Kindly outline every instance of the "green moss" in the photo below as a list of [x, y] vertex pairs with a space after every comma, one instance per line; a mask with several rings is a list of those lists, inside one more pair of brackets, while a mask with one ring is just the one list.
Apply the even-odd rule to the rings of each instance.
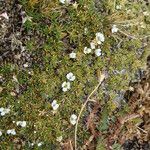
[[[34, 1], [20, 0], [28, 15], [33, 17], [32, 22], [28, 21], [24, 24], [25, 31], [37, 32], [40, 34], [39, 38], [44, 41], [42, 45], [39, 46], [39, 42], [37, 42], [37, 36], [33, 34], [30, 41], [26, 41], [26, 49], [34, 54], [42, 53], [43, 65], [41, 69], [40, 64], [34, 64], [31, 68], [33, 75], [28, 74], [28, 69], [23, 70], [16, 65], [13, 67], [9, 64], [3, 65], [0, 73], [6, 80], [2, 85], [2, 99], [0, 103], [0, 107], [5, 107], [10, 106], [11, 112], [8, 116], [0, 120], [0, 130], [5, 131], [11, 128], [17, 128], [11, 121], [23, 120], [27, 120], [27, 128], [23, 129], [16, 129], [17, 133], [16, 137], [20, 140], [25, 137], [25, 141], [33, 142], [42, 141], [45, 143], [42, 149], [52, 149], [52, 147], [58, 149], [56, 138], [62, 134], [64, 142], [68, 138], [74, 139], [74, 126], [70, 125], [69, 119], [72, 113], [78, 114], [82, 105], [86, 98], [98, 83], [96, 71], [99, 70], [106, 70], [108, 73], [108, 77], [105, 81], [109, 96], [110, 97], [108, 102], [105, 101], [103, 96], [104, 90], [100, 87], [96, 94], [101, 104], [105, 108], [101, 115], [103, 121], [99, 123], [100, 129], [105, 132], [108, 128], [107, 119], [114, 111], [117, 107], [114, 101], [118, 91], [124, 91], [128, 89], [129, 82], [133, 77], [136, 70], [144, 65], [148, 52], [148, 48], [146, 47], [142, 57], [139, 58], [136, 54], [137, 49], [141, 48], [142, 42], [139, 38], [135, 39], [131, 39], [119, 32], [113, 35], [111, 32], [111, 27], [114, 23], [119, 21], [136, 19], [135, 17], [139, 15], [138, 10], [147, 9], [145, 5], [133, 4], [123, 3], [123, 7], [122, 10], [115, 10], [112, 2], [103, 1], [99, 8], [102, 5], [105, 10], [103, 14], [96, 9], [95, 4], [93, 0], [79, 0], [77, 10], [71, 5], [68, 6], [60, 5], [57, 0], [52, 2], [36, 0]], [[86, 55], [82, 52], [85, 46], [89, 47], [91, 42], [95, 37], [95, 32], [103, 32], [105, 36], [105, 42], [101, 46], [103, 57], [96, 57], [94, 54]], [[128, 23], [121, 24], [117, 22], [117, 25], [120, 30], [131, 34], [131, 35], [139, 33], [140, 37], [150, 32], [149, 29], [142, 29], [138, 26], [127, 29], [122, 26]], [[67, 93], [62, 92], [61, 85], [66, 80], [66, 73], [72, 72], [76, 77], [75, 81], [71, 83], [71, 88]], [[83, 145], [84, 140], [88, 139], [89, 133], [87, 133], [86, 128], [81, 119], [79, 126], [78, 138], [80, 136], [80, 145]], [[11, 96], [10, 92], [15, 91], [16, 86], [19, 86], [11, 79], [14, 74], [17, 76], [20, 87], [28, 87], [18, 96]], [[4, 141], [0, 142], [2, 149], [16, 145], [11, 137], [4, 135]], [[53, 115], [51, 103], [55, 98], [60, 105], [57, 113]], [[77, 58], [74, 60], [69, 59], [69, 53], [73, 51], [77, 53]], [[131, 7], [134, 13], [126, 14], [125, 9]], [[120, 72], [125, 69], [125, 73], [115, 74], [114, 70]], [[42, 22], [47, 19], [51, 22], [48, 24]], [[87, 27], [87, 33], [83, 32]], [[123, 114], [127, 111], [124, 109]], [[36, 145], [34, 149], [38, 149]], [[120, 41], [120, 47], [118, 45]], [[33, 132], [35, 129], [36, 133]]]

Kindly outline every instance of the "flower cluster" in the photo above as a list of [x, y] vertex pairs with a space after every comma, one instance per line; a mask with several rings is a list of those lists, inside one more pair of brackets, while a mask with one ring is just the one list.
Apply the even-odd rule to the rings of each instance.
[[17, 126], [26, 127], [26, 121], [18, 121], [16, 122]]
[[15, 129], [9, 129], [8, 131], [7, 129], [7, 134], [10, 135], [16, 135], [16, 133]]
[[67, 83], [66, 81], [62, 83], [62, 88], [63, 92], [65, 92], [69, 90], [70, 88], [70, 81], [74, 81], [76, 77], [74, 76], [75, 75], [71, 72], [67, 74], [66, 77], [69, 81]]
[[35, 145], [38, 145], [36, 146], [40, 147], [45, 143], [43, 142], [40, 142], [36, 143], [29, 143], [29, 146], [32, 147]]
[[[9, 113], [10, 111], [10, 109], [9, 108], [5, 108], [1, 107], [0, 110], [0, 115], [3, 116]], [[26, 127], [26, 123], [27, 125], [26, 121], [17, 121], [16, 124], [17, 126]], [[15, 129], [9, 129], [5, 132], [9, 135], [16, 135], [16, 133]], [[0, 131], [0, 136], [2, 136], [2, 131]], [[15, 121], [12, 122], [15, 123]]]
[[104, 34], [99, 32], [97, 32], [96, 35], [95, 39], [90, 43], [90, 48], [86, 47], [84, 47], [84, 51], [82, 51], [86, 54], [89, 54], [93, 51], [91, 50], [95, 50], [95, 55], [97, 56], [101, 56], [102, 55], [102, 51], [99, 47], [99, 45], [103, 43], [105, 40]]
[[[16, 135], [16, 130], [14, 129], [9, 129], [5, 132], [9, 135]], [[16, 124], [17, 126], [26, 127], [26, 121], [17, 121]], [[0, 136], [2, 136], [2, 131], [0, 131]], [[15, 123], [15, 121], [12, 122]]]
[[9, 108], [5, 108], [1, 107], [0, 110], [0, 115], [3, 116], [6, 114], [7, 114], [11, 111], [10, 110]]

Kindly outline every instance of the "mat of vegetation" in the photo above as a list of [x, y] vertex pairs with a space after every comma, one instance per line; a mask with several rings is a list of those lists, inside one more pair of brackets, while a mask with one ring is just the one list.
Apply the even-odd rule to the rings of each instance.
[[[148, 132], [149, 123], [144, 121], [149, 115], [148, 96], [143, 99], [143, 94], [148, 94], [149, 90], [148, 76], [145, 82], [141, 84], [142, 88], [138, 91], [139, 95], [135, 98], [133, 93], [136, 91], [133, 85], [141, 80], [141, 76], [147, 72], [146, 60], [150, 52], [150, 6], [148, 1], [144, 0], [51, 0], [1, 0], [0, 3], [0, 149], [4, 150], [7, 149], [13, 150], [24, 149], [60, 150], [58, 149], [70, 150], [85, 149], [94, 150], [121, 149], [121, 145], [127, 140], [133, 140], [135, 137], [143, 141], [148, 141], [149, 137]], [[125, 96], [126, 94], [131, 96], [131, 98]], [[124, 150], [127, 145], [123, 145]]]

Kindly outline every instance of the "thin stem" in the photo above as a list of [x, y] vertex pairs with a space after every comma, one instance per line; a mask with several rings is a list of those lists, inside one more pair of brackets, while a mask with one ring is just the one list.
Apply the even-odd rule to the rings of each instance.
[[145, 38], [150, 37], [150, 35], [147, 35], [143, 37], [138, 37], [134, 35], [131, 35], [119, 29], [119, 32], [123, 34], [128, 37], [132, 38], [133, 39], [140, 39], [141, 40]]
[[105, 77], [103, 74], [100, 78], [100, 79], [98, 84], [90, 94], [87, 99], [84, 103], [83, 106], [82, 106], [78, 116], [75, 128], [75, 150], [77, 150], [77, 134], [79, 121], [82, 113], [87, 104], [91, 97], [97, 90], [101, 84]]
[[114, 12], [116, 8], [116, 0], [114, 0]]

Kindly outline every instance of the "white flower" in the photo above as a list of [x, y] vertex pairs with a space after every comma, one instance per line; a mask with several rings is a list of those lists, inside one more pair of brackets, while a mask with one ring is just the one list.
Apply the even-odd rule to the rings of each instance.
[[10, 92], [11, 97], [12, 96], [16, 96], [16, 93], [14, 92]]
[[43, 142], [39, 142], [37, 145], [38, 147], [42, 146]]
[[142, 21], [140, 24], [141, 28], [146, 28], [146, 26]]
[[5, 112], [3, 110], [1, 113], [1, 116], [4, 116], [5, 114]]
[[34, 143], [30, 143], [29, 141], [29, 147], [35, 146], [34, 145]]
[[28, 63], [26, 63], [22, 65], [25, 67], [23, 68], [27, 68], [29, 66]]
[[18, 83], [18, 79], [17, 79], [16, 75], [13, 75], [13, 80]]
[[18, 121], [16, 122], [17, 126], [26, 127], [26, 121]]
[[62, 2], [64, 5], [65, 1], [66, 0], [59, 0], [61, 4]]
[[96, 35], [96, 40], [98, 44], [102, 44], [100, 43], [104, 42], [105, 39], [104, 34], [103, 34], [99, 32], [97, 32]]
[[144, 17], [145, 16], [149, 16], [149, 12], [148, 11], [144, 11], [146, 12], [143, 12]]
[[71, 72], [67, 74], [66, 77], [69, 81], [74, 81], [76, 77], [74, 76], [72, 72]]
[[134, 87], [130, 86], [129, 89], [130, 91], [134, 91]]
[[32, 17], [28, 16], [27, 16], [23, 18], [22, 17], [22, 21], [23, 25], [26, 21], [28, 21], [32, 22]]
[[4, 19], [9, 20], [9, 17], [6, 12], [5, 12], [0, 15], [0, 16], [6, 18]]
[[56, 141], [61, 142], [63, 138], [64, 137], [61, 136], [57, 137]]
[[1, 116], [4, 116], [5, 115], [4, 110], [3, 106], [2, 108], [1, 106], [0, 111]]
[[118, 29], [116, 25], [113, 25], [111, 30], [112, 32], [113, 33], [119, 32], [118, 31]]
[[61, 2], [59, 3], [66, 4], [64, 3], [69, 4], [71, 3], [71, 0], [58, 0]]
[[79, 4], [75, 1], [72, 5], [73, 7], [73, 8], [77, 9], [77, 8]]
[[86, 47], [84, 49], [84, 53], [87, 54], [91, 53], [91, 49]]
[[59, 107], [59, 103], [58, 105], [56, 100], [52, 100], [54, 101], [51, 103], [51, 105], [53, 109], [53, 110], [57, 110]]
[[7, 134], [16, 135], [16, 133], [15, 129], [9, 129], [8, 131], [7, 129]]
[[73, 52], [69, 54], [69, 57], [73, 59], [77, 58], [76, 57], [76, 53]]
[[8, 108], [6, 108], [5, 111], [6, 114], [10, 112], [10, 109]]
[[0, 110], [0, 115], [3, 116], [6, 114], [7, 114], [11, 111], [10, 110], [9, 108], [5, 108], [1, 107]]
[[26, 48], [24, 46], [20, 46], [21, 50], [21, 52], [24, 52]]
[[73, 125], [75, 125], [77, 120], [77, 116], [74, 114], [72, 114], [70, 118], [70, 123]]
[[116, 9], [118, 10], [122, 8], [122, 6], [120, 5], [116, 5]]
[[93, 42], [90, 43], [91, 49], [95, 49], [95, 43]]
[[88, 30], [88, 28], [84, 28], [84, 34], [87, 34]]
[[96, 49], [95, 52], [96, 57], [97, 56], [101, 56], [102, 54], [102, 50], [100, 49]]
[[2, 136], [2, 132], [0, 130], [0, 136]]
[[66, 81], [62, 83], [62, 90], [65, 92], [69, 90], [70, 88], [70, 82], [66, 82]]

